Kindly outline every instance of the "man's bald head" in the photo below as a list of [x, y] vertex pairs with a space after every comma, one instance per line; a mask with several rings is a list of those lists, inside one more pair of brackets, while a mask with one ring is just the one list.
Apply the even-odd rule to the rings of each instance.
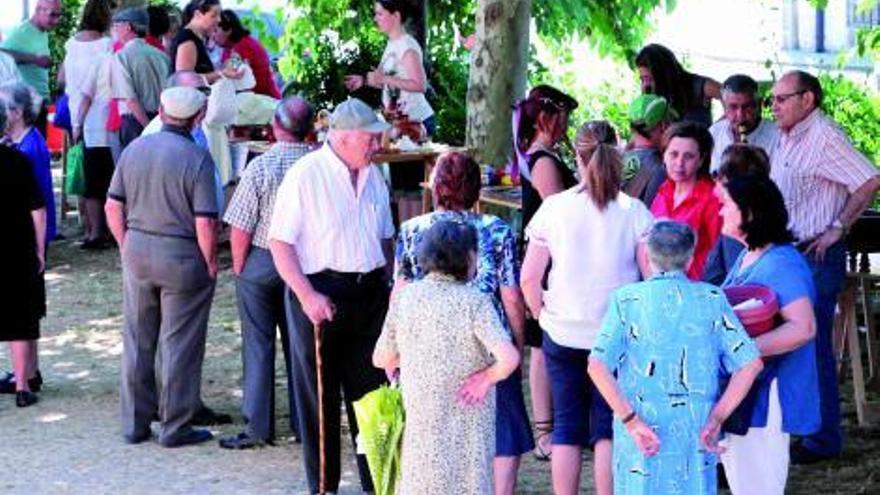
[[39, 29], [43, 31], [47, 31], [52, 29], [60, 23], [63, 10], [62, 4], [60, 0], [38, 0], [32, 17], [31, 22]]
[[175, 72], [168, 78], [166, 86], [169, 87], [176, 87], [180, 86], [198, 88], [208, 88], [207, 82], [203, 76], [191, 70], [182, 70]]
[[276, 137], [279, 141], [303, 141], [313, 131], [314, 111], [310, 104], [304, 98], [297, 96], [290, 96], [281, 100], [276, 108], [275, 114], [273, 120], [273, 130]]

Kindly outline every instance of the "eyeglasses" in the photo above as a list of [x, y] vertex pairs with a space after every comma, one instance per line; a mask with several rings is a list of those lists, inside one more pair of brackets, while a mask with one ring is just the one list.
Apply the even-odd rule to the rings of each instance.
[[803, 94], [807, 92], [806, 90], [801, 90], [794, 92], [790, 93], [773, 95], [768, 97], [764, 103], [768, 106], [775, 104], [783, 105], [787, 101], [794, 96], [798, 96]]

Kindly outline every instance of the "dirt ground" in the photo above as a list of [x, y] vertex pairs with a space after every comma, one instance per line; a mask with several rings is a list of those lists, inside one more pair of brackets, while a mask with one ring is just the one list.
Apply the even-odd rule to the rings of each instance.
[[[41, 368], [46, 381], [40, 404], [26, 409], [17, 409], [11, 396], [0, 397], [0, 456], [9, 468], [0, 479], [0, 494], [121, 494], [306, 493], [299, 446], [282, 439], [275, 447], [239, 452], [221, 450], [215, 442], [177, 449], [162, 449], [154, 441], [131, 447], [121, 440], [118, 417], [118, 376], [121, 347], [121, 283], [117, 250], [87, 252], [79, 250], [72, 240], [52, 244], [47, 279], [49, 314], [43, 322], [43, 337], [40, 343]], [[243, 427], [240, 413], [241, 387], [240, 337], [232, 277], [227, 269], [221, 273], [211, 314], [203, 379], [203, 395], [207, 404], [236, 418], [235, 424], [213, 430], [217, 436], [237, 433]], [[880, 428], [855, 429], [852, 403], [845, 401], [847, 447], [841, 459], [807, 467], [794, 467], [790, 477], [789, 493], [880, 493]], [[525, 456], [519, 479], [519, 494], [550, 494], [549, 465]], [[287, 431], [283, 369], [277, 361], [278, 432]], [[361, 493], [350, 454], [346, 452], [341, 493]], [[582, 493], [591, 493], [590, 465], [585, 461]], [[0, 369], [9, 369], [8, 351], [4, 345], [0, 351]], [[71, 223], [64, 230], [71, 240], [79, 234]], [[841, 386], [845, 394], [851, 395], [848, 381]], [[221, 263], [228, 267], [228, 254]]]

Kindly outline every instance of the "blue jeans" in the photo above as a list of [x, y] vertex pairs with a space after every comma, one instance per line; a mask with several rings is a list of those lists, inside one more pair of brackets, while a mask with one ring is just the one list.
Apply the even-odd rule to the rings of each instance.
[[817, 326], [816, 345], [821, 414], [821, 427], [819, 431], [803, 438], [803, 446], [818, 455], [837, 456], [842, 448], [842, 438], [839, 394], [835, 359], [832, 339], [834, 314], [838, 295], [842, 288], [846, 273], [846, 246], [842, 241], [833, 245], [826, 251], [824, 261], [820, 263], [810, 254], [804, 255], [812, 273], [817, 295], [815, 313]]
[[552, 441], [553, 445], [571, 445], [592, 448], [598, 441], [613, 438], [612, 423], [614, 414], [586, 372], [590, 350], [578, 349], [557, 344], [545, 330], [543, 336], [543, 348], [551, 390], [553, 410], [553, 424]]

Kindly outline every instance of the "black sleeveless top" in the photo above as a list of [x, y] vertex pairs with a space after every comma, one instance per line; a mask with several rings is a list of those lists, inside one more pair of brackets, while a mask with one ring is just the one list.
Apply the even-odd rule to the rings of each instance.
[[[527, 165], [530, 175], [534, 165], [539, 159], [546, 157], [551, 159], [559, 172], [564, 190], [570, 188], [578, 183], [573, 171], [564, 165], [556, 154], [545, 150], [538, 150], [529, 156]], [[521, 176], [522, 196], [522, 213], [523, 217], [522, 224], [523, 229], [525, 228], [542, 203], [543, 201], [538, 191], [534, 188], [529, 180]]]
[[193, 70], [197, 73], [202, 74], [210, 73], [214, 71], [214, 67], [203, 40], [191, 30], [187, 28], [181, 28], [170, 45], [171, 69], [172, 74], [177, 70], [176, 65], [176, 57], [178, 48], [181, 44], [191, 41], [195, 44], [197, 52], [197, 57], [196, 64]]

